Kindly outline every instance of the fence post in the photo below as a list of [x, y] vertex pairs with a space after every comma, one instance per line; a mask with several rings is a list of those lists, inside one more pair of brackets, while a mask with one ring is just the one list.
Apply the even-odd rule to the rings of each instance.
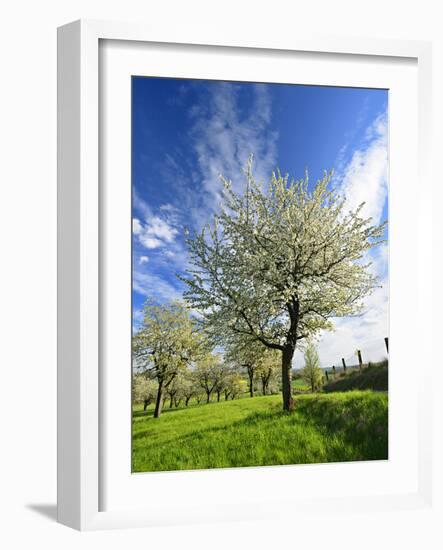
[[346, 359], [342, 358], [343, 370], [345, 374], [346, 372], [346, 365], [345, 360]]
[[361, 371], [362, 367], [362, 362], [363, 364], [362, 359], [361, 352], [362, 351], [358, 350], [357, 351], [359, 363], [359, 368]]
[[385, 337], [384, 339], [387, 352], [389, 355], [388, 339], [388, 337]]
[[332, 368], [334, 379], [336, 376], [336, 369], [334, 364]]
[[325, 370], [326, 381], [328, 382], [329, 380], [328, 372]]

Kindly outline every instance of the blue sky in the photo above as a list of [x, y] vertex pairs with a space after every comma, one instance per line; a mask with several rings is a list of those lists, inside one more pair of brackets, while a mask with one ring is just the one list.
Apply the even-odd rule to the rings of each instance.
[[[183, 288], [176, 275], [186, 267], [186, 252], [183, 235], [185, 227], [200, 229], [219, 208], [221, 188], [220, 173], [232, 181], [235, 189], [243, 190], [242, 169], [249, 155], [253, 152], [255, 177], [264, 181], [276, 167], [296, 178], [303, 177], [307, 168], [311, 181], [320, 178], [325, 170], [334, 169], [334, 183], [347, 198], [350, 208], [366, 201], [364, 213], [377, 223], [387, 219], [388, 132], [387, 127], [388, 91], [382, 90], [275, 84], [264, 84], [133, 77], [132, 84], [132, 170], [133, 192], [133, 325], [137, 327], [141, 317], [141, 307], [148, 296], [162, 302], [180, 298]], [[338, 364], [342, 356], [352, 363], [355, 349], [362, 349], [364, 358], [376, 360], [384, 355], [383, 339], [388, 333], [387, 245], [371, 253], [372, 269], [382, 279], [382, 287], [367, 299], [365, 313], [357, 318], [336, 320], [336, 332], [320, 336], [319, 350], [322, 366]], [[293, 365], [301, 366], [301, 356], [296, 354]]]

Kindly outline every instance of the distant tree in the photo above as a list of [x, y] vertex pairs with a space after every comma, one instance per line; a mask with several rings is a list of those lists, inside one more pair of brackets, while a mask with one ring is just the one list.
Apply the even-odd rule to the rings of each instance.
[[225, 373], [224, 372], [221, 356], [218, 354], [207, 353], [204, 357], [198, 359], [195, 364], [195, 369], [194, 371], [196, 380], [200, 386], [204, 391], [206, 395], [206, 402], [209, 403], [212, 394], [221, 383]]
[[190, 258], [189, 276], [181, 278], [188, 286], [185, 297], [189, 304], [203, 314], [202, 322], [215, 338], [225, 338], [227, 333], [245, 335], [269, 348], [281, 351], [283, 408], [291, 411], [293, 404], [291, 393], [291, 368], [294, 352], [300, 341], [313, 336], [321, 330], [333, 328], [331, 319], [358, 313], [363, 305], [363, 300], [379, 282], [368, 270], [364, 258], [368, 250], [382, 242], [384, 225], [371, 225], [371, 219], [362, 218], [363, 203], [353, 211], [347, 211], [345, 198], [340, 196], [331, 186], [331, 174], [327, 174], [315, 184], [309, 184], [307, 176], [297, 182], [279, 174], [273, 173], [267, 188], [253, 179], [251, 161], [246, 169], [246, 190], [243, 194], [234, 192], [230, 182], [224, 180], [225, 192], [221, 213], [215, 216], [212, 223], [199, 232], [188, 236], [187, 242]]
[[148, 378], [143, 374], [139, 374], [135, 373], [133, 377], [132, 382], [132, 397], [133, 403], [143, 403], [143, 410], [145, 411], [150, 404], [155, 401], [158, 389], [158, 385], [156, 381]]
[[215, 387], [214, 390], [217, 397], [217, 402], [219, 402], [220, 401], [220, 397], [223, 391], [225, 390], [227, 381], [227, 370], [224, 368], [222, 368], [221, 372]]
[[141, 371], [145, 372], [157, 380], [158, 384], [154, 417], [160, 416], [166, 390], [180, 372], [185, 370], [201, 353], [202, 345], [202, 339], [197, 332], [187, 309], [183, 304], [176, 302], [170, 304], [156, 305], [148, 300], [144, 307], [144, 318], [142, 326], [133, 339], [133, 353], [137, 367]]
[[248, 380], [248, 385], [250, 397], [254, 397], [257, 375], [262, 364], [264, 353], [266, 349], [258, 342], [246, 336], [240, 335], [231, 336], [225, 340], [226, 359], [230, 364], [245, 369]]
[[179, 391], [184, 400], [186, 406], [188, 406], [191, 399], [196, 398], [200, 390], [200, 388], [193, 372], [187, 371], [185, 375], [181, 377], [180, 382], [180, 387]]
[[279, 351], [263, 347], [263, 351], [260, 362], [258, 368], [258, 375], [261, 382], [263, 396], [269, 393], [271, 383], [278, 373], [280, 369], [280, 360]]
[[229, 399], [233, 400], [240, 394], [244, 391], [244, 381], [242, 377], [239, 372], [234, 369], [229, 369], [225, 377], [224, 390], [224, 396], [226, 401]]
[[178, 377], [175, 377], [172, 381], [165, 389], [165, 393], [169, 399], [169, 408], [173, 408], [174, 405], [177, 406], [177, 396], [179, 395], [179, 391], [180, 385]]
[[322, 372], [319, 366], [319, 358], [316, 350], [312, 342], [309, 342], [304, 353], [305, 365], [301, 372], [301, 375], [304, 381], [311, 386], [311, 391], [313, 392], [319, 389], [321, 385], [323, 377]]

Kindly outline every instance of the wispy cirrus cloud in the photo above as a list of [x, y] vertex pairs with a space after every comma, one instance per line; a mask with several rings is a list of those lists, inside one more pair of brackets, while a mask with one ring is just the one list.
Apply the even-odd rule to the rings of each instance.
[[165, 278], [150, 272], [145, 272], [135, 269], [133, 273], [133, 289], [143, 296], [151, 298], [156, 298], [165, 301], [177, 300], [180, 299], [182, 295], [180, 290], [173, 284], [167, 281]]
[[366, 217], [371, 217], [374, 224], [380, 223], [388, 191], [388, 124], [387, 113], [383, 111], [366, 130], [363, 144], [358, 149], [354, 151], [350, 160], [343, 169], [341, 173], [336, 174], [335, 179], [341, 192], [346, 198], [348, 209], [354, 209], [364, 202], [365, 204], [361, 214]]
[[278, 134], [270, 128], [272, 113], [271, 97], [266, 84], [254, 84], [250, 91], [251, 95], [247, 110], [241, 106], [239, 90], [235, 83], [220, 83], [208, 94], [208, 103], [204, 106], [193, 106], [190, 111], [190, 115], [194, 122], [191, 132], [194, 150], [196, 154], [199, 174], [199, 199], [192, 209], [192, 214], [197, 221], [197, 225], [201, 225], [202, 207], [206, 216], [212, 212], [217, 211], [222, 199], [222, 185], [220, 179], [221, 175], [232, 182], [234, 190], [241, 191], [244, 187], [245, 181], [243, 171], [249, 156], [253, 153], [255, 160], [254, 171], [258, 180], [268, 179], [271, 172], [275, 167], [277, 156], [276, 145]]

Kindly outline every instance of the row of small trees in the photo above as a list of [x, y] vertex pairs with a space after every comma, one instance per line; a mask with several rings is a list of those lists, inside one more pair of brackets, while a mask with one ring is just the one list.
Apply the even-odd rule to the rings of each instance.
[[238, 338], [227, 341], [223, 353], [214, 353], [213, 344], [189, 312], [184, 303], [177, 302], [160, 305], [147, 301], [144, 307], [144, 318], [142, 326], [133, 339], [133, 350], [135, 374], [133, 380], [133, 401], [143, 402], [145, 409], [151, 403], [155, 403], [154, 417], [159, 417], [163, 406], [168, 398], [170, 407], [183, 403], [187, 406], [192, 399], [209, 402], [214, 396], [219, 402], [222, 397], [226, 400], [235, 398], [247, 390], [252, 398], [258, 386], [263, 395], [278, 391], [280, 377], [279, 358], [277, 353], [253, 342]]
[[[169, 407], [184, 405], [188, 406], [192, 399], [199, 404], [203, 402], [209, 403], [213, 399], [220, 401], [221, 399], [228, 400], [236, 398], [245, 391], [245, 380], [239, 372], [229, 368], [222, 368], [215, 357], [215, 361], [211, 364], [206, 362], [177, 375], [164, 391], [162, 397], [163, 401], [162, 406], [169, 400]], [[159, 386], [157, 380], [148, 377], [146, 373], [136, 373], [133, 378], [133, 401], [144, 404], [144, 411], [152, 403], [156, 401]]]

